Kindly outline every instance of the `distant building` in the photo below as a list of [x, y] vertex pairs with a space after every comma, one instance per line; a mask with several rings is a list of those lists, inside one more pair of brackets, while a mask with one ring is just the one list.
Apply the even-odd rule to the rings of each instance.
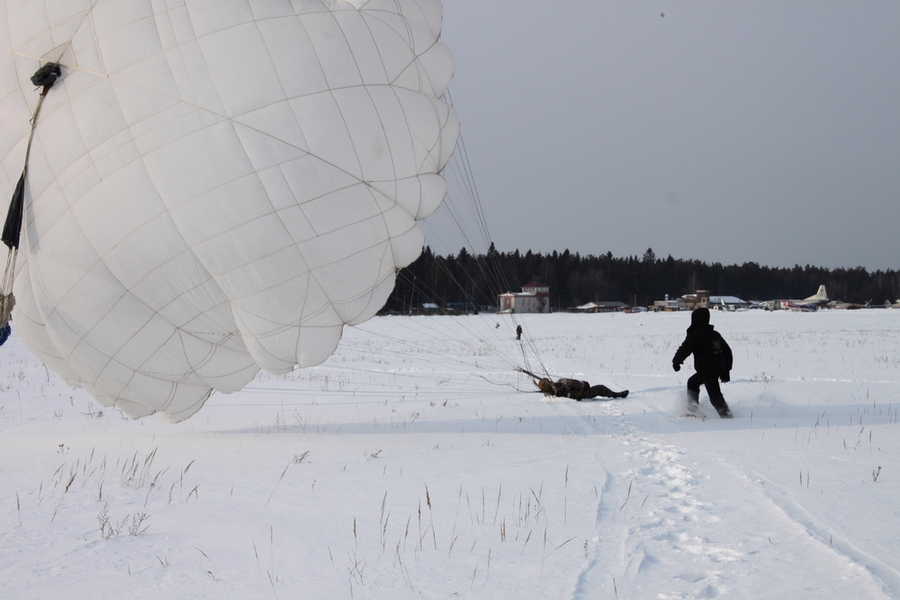
[[686, 310], [693, 310], [697, 308], [709, 308], [710, 291], [706, 290], [698, 290], [694, 293], [681, 296]]
[[523, 287], [521, 292], [509, 292], [499, 295], [500, 312], [529, 313], [550, 313], [550, 286], [537, 281], [533, 281]]
[[685, 301], [680, 298], [677, 299], [670, 299], [654, 301], [654, 305], [650, 309], [655, 312], [666, 312], [687, 310], [686, 309]]
[[548, 285], [538, 281], [532, 281], [522, 287], [522, 293], [532, 293], [541, 303], [541, 313], [550, 313], [550, 288]]
[[499, 296], [500, 312], [512, 312], [517, 314], [530, 313], [549, 313], [549, 303], [544, 299], [540, 298], [533, 293], [519, 292], [507, 292]]
[[461, 302], [446, 302], [446, 311], [451, 314], [478, 314], [478, 308], [474, 302], [466, 301]]
[[735, 296], [710, 296], [708, 305], [710, 309], [725, 310], [735, 310], [739, 308], [748, 308], [753, 306], [753, 303], [747, 301]]
[[619, 301], [604, 301], [600, 302], [591, 302], [578, 306], [573, 309], [575, 312], [592, 313], [621, 312], [629, 308], [629, 305]]
[[671, 299], [666, 295], [666, 300], [655, 301], [652, 310], [657, 311], [668, 311], [691, 310], [698, 308], [703, 308], [723, 310], [734, 310], [738, 308], [750, 307], [754, 304], [734, 296], [711, 296], [709, 290], [698, 290], [691, 294], [685, 294], [681, 298]]
[[500, 312], [513, 312], [518, 314], [527, 313], [550, 313], [550, 287], [546, 284], [537, 281], [533, 281], [523, 286], [521, 292], [508, 292], [500, 295], [499, 300]]
[[537, 296], [544, 296], [549, 297], [550, 292], [550, 288], [548, 285], [538, 281], [533, 281], [523, 286], [522, 287], [522, 291], [526, 293], [531, 293]]

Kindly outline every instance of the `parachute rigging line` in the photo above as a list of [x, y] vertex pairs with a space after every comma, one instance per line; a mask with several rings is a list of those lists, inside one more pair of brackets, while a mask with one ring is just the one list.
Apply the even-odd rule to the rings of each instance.
[[[384, 317], [393, 321], [394, 333], [389, 335], [380, 327], [364, 323], [353, 327], [378, 339], [377, 355], [402, 357], [404, 363], [414, 362], [413, 372], [386, 370], [380, 366], [343, 367], [361, 375], [368, 374], [370, 378], [365, 385], [366, 392], [328, 389], [329, 397], [348, 393], [360, 401], [367, 393], [375, 397], [381, 392], [413, 388], [413, 395], [420, 399], [433, 395], [443, 398], [468, 396], [472, 397], [505, 396], [512, 392], [533, 392], [531, 379], [527, 387], [509, 379], [509, 375], [529, 374], [533, 371], [546, 371], [534, 341], [529, 335], [518, 341], [512, 342], [512, 333], [518, 323], [513, 314], [499, 315], [482, 310], [474, 314], [457, 314], [452, 311], [443, 311], [443, 316]], [[477, 306], [509, 287], [496, 252], [471, 257], [477, 264], [478, 280], [471, 270], [456, 271], [451, 267], [452, 257], [436, 255], [429, 248], [424, 255], [434, 259], [434, 266], [442, 272], [451, 286], [470, 304]], [[396, 278], [411, 293], [409, 304], [404, 300], [402, 313], [416, 314], [413, 308], [414, 298], [418, 297], [424, 300], [446, 296], [447, 290], [437, 290], [438, 281], [411, 273], [409, 269], [400, 269]], [[421, 389], [415, 383], [419, 376], [414, 372], [424, 367], [430, 372], [443, 372], [454, 381], [452, 386], [432, 391]], [[354, 342], [355, 335], [344, 335], [339, 346], [347, 352], [371, 353], [370, 341]], [[327, 372], [331, 367], [326, 363], [310, 370], [310, 378], [315, 371]], [[421, 336], [430, 340], [439, 350], [428, 351]], [[456, 219], [454, 225], [461, 228], [472, 219]], [[512, 320], [511, 325], [500, 328], [500, 318]], [[486, 231], [486, 220], [480, 219], [482, 233]], [[495, 389], [489, 393], [485, 386]], [[475, 203], [468, 206], [474, 210]], [[448, 197], [444, 205], [449, 206]]]
[[[474, 221], [484, 247], [484, 261], [477, 256], [474, 257], [481, 273], [491, 288], [488, 293], [496, 297], [501, 293], [511, 289], [510, 283], [500, 262], [498, 253], [494, 250], [492, 239], [473, 171], [462, 130], [459, 131], [456, 148], [444, 173], [448, 180], [446, 170], [453, 171], [453, 181], [457, 183], [464, 199], [463, 208], [467, 208], [471, 215], [470, 219], [463, 219], [456, 202], [449, 191], [443, 205], [451, 216], [453, 222], [469, 245], [474, 249], [473, 236], [463, 223]], [[527, 369], [546, 372], [546, 368], [538, 350], [530, 336], [526, 336], [519, 346], [521, 357], [521, 362]], [[465, 295], [470, 288], [456, 280], [440, 256], [436, 255], [437, 261]], [[522, 325], [513, 312], [503, 315], [508, 317], [514, 326]], [[476, 282], [469, 277], [473, 295], [467, 295], [466, 300], [474, 301]], [[445, 93], [445, 100], [453, 107], [453, 101], [449, 87]], [[532, 361], [536, 362], [539, 367], [532, 367]], [[521, 370], [521, 364], [515, 370]]]
[[10, 202], [2, 233], [2, 241], [8, 248], [8, 254], [6, 267], [0, 288], [0, 327], [5, 329], [8, 325], [15, 304], [15, 300], [12, 289], [15, 271], [15, 264], [20, 242], [24, 211], [24, 190], [31, 149], [38, 118], [43, 101], [47, 93], [61, 75], [61, 69], [59, 64], [54, 62], [48, 62], [38, 69], [31, 78], [32, 83], [41, 88], [40, 94], [30, 122], [31, 127], [25, 155], [24, 166]]
[[[491, 236], [467, 150], [463, 132], [459, 131], [457, 139], [456, 148], [442, 174], [459, 194], [454, 194], [449, 188], [442, 205], [449, 215], [454, 226], [473, 253], [471, 257], [480, 276], [479, 282], [467, 268], [455, 272], [448, 263], [450, 256], [442, 257], [440, 253], [433, 253], [435, 263], [461, 295], [463, 300], [475, 306], [482, 304], [485, 298], [497, 298], [499, 294], [510, 289], [509, 282], [491, 241]], [[468, 322], [474, 315], [460, 316], [449, 313], [457, 330], [456, 334], [471, 335], [470, 340], [478, 339], [481, 344], [490, 344], [496, 351], [493, 362], [501, 362], [514, 372], [546, 371], [538, 349], [528, 334], [513, 350], [504, 347], [505, 333], [521, 324], [514, 313], [503, 314], [512, 322], [512, 328], [487, 332], [497, 338], [490, 342], [485, 339], [484, 331], [479, 332]], [[398, 281], [410, 288], [413, 297], [418, 293], [438, 298], [446, 294], [430, 287], [428, 281], [410, 274], [410, 269], [402, 269], [398, 274]], [[453, 102], [448, 88], [444, 96], [445, 101], [452, 106]], [[430, 230], [431, 234], [440, 238], [438, 232]], [[483, 247], [483, 254], [476, 249]], [[449, 332], [441, 332], [441, 338]]]

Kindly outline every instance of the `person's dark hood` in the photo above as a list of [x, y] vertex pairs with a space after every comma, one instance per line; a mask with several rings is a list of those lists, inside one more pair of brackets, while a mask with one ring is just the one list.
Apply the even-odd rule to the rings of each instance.
[[706, 308], [698, 308], [693, 310], [691, 316], [691, 325], [689, 330], [697, 329], [710, 326], [709, 324], [710, 318], [710, 311]]

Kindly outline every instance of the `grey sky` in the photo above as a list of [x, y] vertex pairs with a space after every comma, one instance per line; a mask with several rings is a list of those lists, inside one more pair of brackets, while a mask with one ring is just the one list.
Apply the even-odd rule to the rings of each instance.
[[461, 120], [468, 158], [495, 245], [499, 250], [576, 251], [587, 254], [641, 255], [651, 246], [657, 255], [730, 264], [751, 261], [770, 266], [865, 267], [869, 269], [900, 269], [900, 5], [897, 1], [693, 1], [665, 2], [610, 0], [444, 0], [444, 40], [455, 54], [456, 72], [449, 91]]

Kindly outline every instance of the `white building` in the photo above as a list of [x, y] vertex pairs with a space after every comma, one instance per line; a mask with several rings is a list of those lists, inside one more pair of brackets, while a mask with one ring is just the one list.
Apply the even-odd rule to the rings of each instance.
[[532, 281], [522, 287], [522, 292], [507, 292], [499, 296], [500, 312], [513, 312], [518, 314], [525, 313], [550, 313], [550, 286], [537, 281]]
[[520, 292], [516, 293], [512, 292], [507, 292], [499, 296], [499, 300], [500, 312], [512, 312], [517, 314], [532, 313], [545, 313], [549, 312], [549, 305], [541, 298], [532, 293]]

